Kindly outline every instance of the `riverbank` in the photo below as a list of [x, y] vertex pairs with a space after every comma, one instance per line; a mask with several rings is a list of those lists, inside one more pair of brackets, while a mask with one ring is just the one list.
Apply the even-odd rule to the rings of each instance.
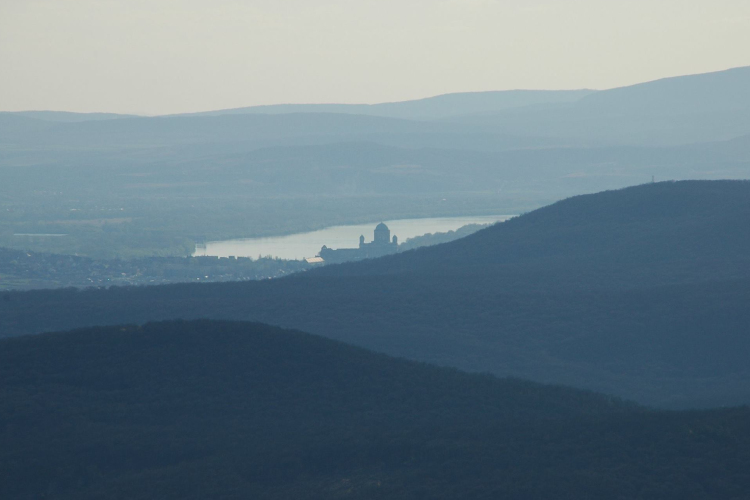
[[[331, 249], [356, 248], [361, 234], [369, 242], [372, 238], [372, 231], [379, 221], [371, 221], [364, 224], [338, 225], [318, 230], [282, 236], [257, 238], [249, 238], [207, 242], [197, 246], [193, 256], [242, 257], [269, 257], [287, 259], [302, 259], [314, 257], [324, 245]], [[391, 231], [402, 243], [412, 238], [438, 233], [447, 233], [468, 225], [483, 225], [507, 220], [512, 215], [485, 215], [479, 216], [437, 217], [388, 220], [384, 221]]]
[[[276, 237], [319, 230], [333, 226], [362, 224], [374, 221], [450, 216], [477, 216], [502, 213], [519, 213], [535, 207], [532, 203], [515, 203], [494, 193], [467, 193], [461, 196], [403, 196], [272, 198], [229, 197], [206, 199], [167, 199], [156, 202], [142, 199], [126, 200], [116, 198], [87, 202], [56, 199], [39, 194], [22, 200], [9, 196], [0, 203], [0, 247], [29, 251], [84, 256], [96, 259], [133, 259], [151, 257], [189, 256], [194, 252], [196, 242], [218, 241], [242, 238]], [[18, 237], [16, 233], [68, 234], [64, 237]]]

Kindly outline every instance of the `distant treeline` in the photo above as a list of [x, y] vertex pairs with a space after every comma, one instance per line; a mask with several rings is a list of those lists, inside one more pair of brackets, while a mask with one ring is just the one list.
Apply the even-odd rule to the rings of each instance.
[[490, 224], [468, 224], [457, 229], [445, 232], [431, 233], [410, 238], [399, 244], [398, 251], [405, 251], [427, 246], [445, 243], [467, 236], [487, 227]]
[[[188, 257], [144, 257], [133, 259], [93, 259], [85, 257], [24, 251], [0, 248], [0, 290], [71, 287], [99, 287], [137, 285], [152, 285], [187, 282], [215, 282], [253, 280], [276, 278], [310, 269], [314, 266], [302, 260], [287, 260], [270, 257], [248, 258]], [[476, 231], [486, 226], [474, 224], [461, 227], [457, 230], [443, 233], [428, 234], [409, 239], [399, 245], [400, 251], [452, 241]]]
[[74, 256], [20, 251], [0, 248], [0, 290], [69, 287], [99, 287], [137, 285], [150, 285], [185, 282], [212, 282], [253, 280], [275, 278], [310, 269], [312, 266], [304, 261], [286, 260], [264, 257], [256, 259], [243, 258], [193, 257], [155, 257], [126, 260], [100, 260]]

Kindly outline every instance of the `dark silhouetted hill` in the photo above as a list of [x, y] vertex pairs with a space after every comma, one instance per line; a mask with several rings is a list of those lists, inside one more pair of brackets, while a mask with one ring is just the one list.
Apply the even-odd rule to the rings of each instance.
[[714, 182], [660, 183], [572, 198], [448, 243], [375, 260], [323, 268], [285, 279], [256, 283], [111, 289], [83, 291], [63, 290], [0, 294], [0, 326], [5, 336], [102, 324], [143, 323], [152, 320], [200, 317], [249, 320], [297, 328], [399, 356], [465, 369], [560, 383], [606, 392], [650, 404], [674, 407], [709, 406], [750, 402], [750, 337], [745, 326], [750, 323], [750, 230], [750, 182]]
[[[545, 207], [450, 243], [372, 261], [322, 268], [314, 273], [342, 275], [413, 273], [439, 274], [518, 275], [514, 286], [526, 288], [520, 281], [536, 284], [546, 289], [563, 287], [600, 288], [649, 286], [689, 281], [750, 278], [750, 230], [746, 228], [750, 217], [750, 181], [685, 181], [648, 184], [620, 190], [573, 197]], [[549, 274], [533, 279], [543, 269]]]
[[563, 388], [463, 373], [394, 359], [305, 334], [256, 324], [199, 321], [148, 324], [142, 327], [108, 327], [0, 341], [0, 496], [7, 498], [87, 499], [92, 498], [170, 499], [237, 498], [450, 498], [669, 499], [742, 498], [750, 481], [750, 415], [746, 408], [682, 413], [648, 411], [604, 396]]

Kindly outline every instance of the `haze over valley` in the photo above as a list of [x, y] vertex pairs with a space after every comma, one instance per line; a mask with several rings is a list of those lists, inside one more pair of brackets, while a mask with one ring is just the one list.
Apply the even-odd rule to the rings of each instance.
[[125, 2], [4, 2], [0, 4], [0, 205], [0, 499], [493, 499], [745, 500], [750, 489], [750, 60], [750, 6], [741, 0], [682, 2], [392, 1]]
[[[286, 234], [338, 225], [417, 217], [518, 214], [569, 196], [661, 180], [746, 178], [748, 169], [750, 68], [739, 68], [714, 74], [679, 77], [624, 88], [595, 92], [495, 92], [453, 95], [374, 108], [378, 114], [356, 114], [358, 107], [292, 106], [243, 109], [206, 114], [163, 117], [140, 117], [37, 112], [0, 114], [0, 176], [3, 201], [0, 241], [5, 247], [106, 258], [188, 254], [194, 242]], [[67, 234], [64, 238], [19, 239], [15, 234]]]

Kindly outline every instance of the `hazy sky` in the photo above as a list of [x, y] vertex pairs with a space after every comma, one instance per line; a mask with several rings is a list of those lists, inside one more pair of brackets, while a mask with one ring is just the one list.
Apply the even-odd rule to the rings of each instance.
[[378, 102], [410, 99], [450, 92], [513, 89], [609, 88], [663, 77], [750, 65], [750, 0], [193, 0], [0, 0], [0, 110], [46, 109], [157, 114], [290, 102]]

